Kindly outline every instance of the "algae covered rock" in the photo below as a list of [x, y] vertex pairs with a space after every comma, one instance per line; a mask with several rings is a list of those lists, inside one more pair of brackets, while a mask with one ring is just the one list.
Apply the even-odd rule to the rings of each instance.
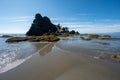
[[17, 42], [26, 41], [30, 38], [28, 37], [13, 37], [8, 39], [5, 41], [11, 43], [13, 42]]
[[38, 36], [24, 37], [13, 37], [6, 40], [6, 42], [10, 43], [17, 42], [27, 41], [34, 42], [46, 41], [49, 42], [55, 42], [60, 40], [60, 39], [56, 37], [58, 36], [53, 35], [41, 35], [43, 36]]
[[60, 39], [56, 37], [58, 36], [53, 35], [44, 35], [40, 36], [32, 36], [29, 40], [29, 41], [34, 42], [42, 41], [55, 42], [60, 40]]
[[112, 39], [111, 36], [107, 35], [102, 35], [104, 36], [100, 36], [97, 38], [102, 40], [103, 39]]
[[88, 37], [91, 38], [98, 38], [100, 36], [97, 34], [89, 34]]

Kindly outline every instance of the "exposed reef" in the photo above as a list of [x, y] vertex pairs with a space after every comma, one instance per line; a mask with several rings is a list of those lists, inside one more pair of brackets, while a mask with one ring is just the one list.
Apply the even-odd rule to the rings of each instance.
[[41, 41], [54, 42], [61, 40], [54, 35], [41, 35], [43, 36], [38, 36], [24, 37], [13, 37], [6, 40], [6, 42], [10, 43], [15, 42], [27, 41], [34, 42], [40, 42]]
[[[81, 38], [80, 36], [81, 40], [89, 40], [96, 39], [103, 40], [107, 40], [114, 39], [109, 35], [103, 35], [103, 36], [96, 34], [88, 34], [86, 35], [82, 34], [84, 35], [80, 34]], [[86, 36], [86, 38], [83, 37]]]

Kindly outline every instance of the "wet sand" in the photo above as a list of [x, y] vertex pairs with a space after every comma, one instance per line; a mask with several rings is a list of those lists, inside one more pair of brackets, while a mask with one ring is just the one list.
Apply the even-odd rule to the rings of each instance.
[[[44, 46], [45, 47], [40, 48], [37, 46], [39, 50], [38, 51], [35, 55], [25, 62], [17, 67], [5, 73], [1, 74], [0, 75], [0, 80], [120, 80], [120, 64], [116, 63], [108, 62], [110, 61], [105, 61], [97, 59], [95, 59], [89, 56], [81, 54], [80, 52], [78, 53], [67, 51], [60, 48], [56, 46], [54, 46], [54, 43], [49, 43]], [[42, 53], [43, 51], [43, 55]]]

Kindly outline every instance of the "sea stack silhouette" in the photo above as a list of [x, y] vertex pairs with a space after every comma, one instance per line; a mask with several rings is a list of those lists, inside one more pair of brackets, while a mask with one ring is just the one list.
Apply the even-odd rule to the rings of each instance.
[[58, 27], [57, 29], [56, 25], [53, 24], [50, 19], [46, 16], [42, 17], [40, 13], [38, 13], [35, 15], [35, 19], [34, 19], [32, 24], [30, 28], [26, 34], [28, 36], [37, 36], [42, 35], [48, 33], [54, 33], [58, 32]]

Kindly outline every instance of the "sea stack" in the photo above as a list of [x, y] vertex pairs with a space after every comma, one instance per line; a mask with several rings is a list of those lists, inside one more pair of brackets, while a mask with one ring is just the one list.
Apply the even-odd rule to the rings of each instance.
[[56, 33], [58, 31], [58, 27], [57, 29], [56, 25], [53, 24], [50, 19], [46, 16], [42, 17], [40, 13], [38, 13], [35, 15], [35, 19], [34, 19], [32, 24], [29, 30], [26, 34], [28, 36], [37, 36], [42, 35], [48, 33]]

